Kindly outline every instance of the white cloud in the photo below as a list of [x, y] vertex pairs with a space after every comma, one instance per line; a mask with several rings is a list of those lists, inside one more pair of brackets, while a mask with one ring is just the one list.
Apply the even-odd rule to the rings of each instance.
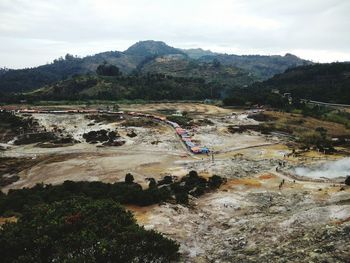
[[179, 47], [197, 47], [210, 48], [216, 51], [241, 54], [257, 53], [264, 54], [282, 54], [289, 52], [317, 61], [349, 60], [350, 48], [350, 35], [347, 31], [350, 27], [350, 0], [296, 0], [292, 1], [266, 0], [109, 0], [0, 0], [0, 66], [19, 67], [39, 65], [69, 52], [78, 55], [85, 55], [108, 50], [123, 50], [136, 41], [148, 39], [161, 40]]
[[298, 55], [296, 56], [302, 57], [306, 59], [321, 63], [328, 62], [334, 62], [339, 61], [337, 62], [344, 61], [350, 61], [350, 51], [349, 53], [329, 50], [315, 50], [309, 49], [311, 50], [305, 49], [297, 49], [295, 50], [291, 50], [292, 53]]

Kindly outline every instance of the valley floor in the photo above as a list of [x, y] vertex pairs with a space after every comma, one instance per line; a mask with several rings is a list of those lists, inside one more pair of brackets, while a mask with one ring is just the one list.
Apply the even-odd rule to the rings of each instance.
[[[210, 124], [198, 126], [193, 132], [193, 138], [211, 150], [215, 155], [193, 155], [188, 152], [179, 138], [171, 127], [162, 123], [148, 127], [136, 127], [125, 125], [125, 120], [105, 121], [94, 121], [82, 114], [34, 114], [33, 116], [46, 130], [61, 129], [63, 134], [70, 135], [81, 143], [58, 147], [41, 147], [35, 144], [20, 145], [2, 144], [8, 150], [0, 151], [1, 157], [37, 160], [18, 172], [19, 180], [2, 188], [4, 192], [13, 189], [33, 186], [38, 183], [60, 184], [65, 180], [114, 182], [123, 181], [126, 173], [133, 173], [136, 182], [145, 187], [149, 184], [145, 178], [152, 177], [158, 180], [167, 175], [181, 177], [193, 170], [206, 177], [216, 174], [227, 178], [227, 183], [215, 192], [208, 193], [198, 199], [192, 198], [188, 207], [169, 203], [147, 207], [127, 206], [133, 212], [138, 222], [148, 229], [154, 229], [179, 242], [182, 261], [187, 262], [346, 262], [350, 257], [350, 188], [339, 183], [345, 178], [315, 181], [302, 178], [292, 178], [288, 176], [295, 166], [334, 160], [344, 158], [347, 154], [338, 154], [327, 156], [317, 152], [307, 152], [297, 156], [290, 155], [292, 151], [288, 138], [276, 135], [265, 135], [252, 131], [240, 133], [230, 133], [228, 126], [254, 125], [259, 123], [249, 118], [243, 110], [235, 111], [208, 105], [179, 103], [161, 104], [132, 105], [122, 106], [122, 110], [153, 113], [160, 114], [162, 110], [175, 110], [186, 111], [195, 120], [210, 120]], [[116, 130], [125, 142], [123, 146], [104, 146], [86, 143], [81, 134], [102, 129], [113, 131]], [[131, 130], [135, 133], [135, 137], [128, 137]], [[282, 168], [280, 162], [285, 162]]]

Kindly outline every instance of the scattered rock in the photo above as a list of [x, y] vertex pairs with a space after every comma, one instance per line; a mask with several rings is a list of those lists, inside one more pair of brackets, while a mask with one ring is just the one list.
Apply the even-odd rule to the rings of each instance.
[[134, 130], [130, 130], [132, 131], [129, 131], [126, 135], [131, 138], [133, 138], [137, 136], [137, 135]]

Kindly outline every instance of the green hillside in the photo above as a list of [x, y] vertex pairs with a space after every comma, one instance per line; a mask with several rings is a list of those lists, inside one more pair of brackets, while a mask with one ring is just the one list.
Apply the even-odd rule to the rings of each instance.
[[329, 64], [317, 64], [299, 67], [287, 70], [285, 73], [277, 75], [270, 79], [260, 83], [256, 83], [249, 87], [244, 89], [236, 89], [231, 95], [231, 104], [238, 102], [238, 98], [241, 103], [246, 102], [264, 104], [268, 104], [272, 101], [278, 101], [280, 96], [286, 93], [290, 93], [294, 100], [305, 99], [331, 103], [350, 104], [350, 63], [333, 63]]
[[89, 99], [118, 100], [127, 99], [131, 100], [135, 99], [152, 100], [187, 100], [211, 98], [218, 98], [221, 96], [222, 86], [207, 84], [203, 79], [175, 77], [171, 76], [166, 76], [162, 74], [149, 74], [145, 76], [106, 76], [86, 75], [74, 77], [70, 79], [62, 81], [22, 95], [18, 95], [18, 98], [23, 98], [35, 100], [80, 100]]
[[106, 61], [117, 66], [125, 73], [129, 73], [136, 68], [136, 66], [145, 58], [134, 56], [127, 56], [120, 52], [113, 52], [112, 51], [98, 54], [93, 56], [89, 56], [82, 58], [75, 57], [68, 54], [63, 58], [56, 59], [50, 64], [45, 65], [34, 68], [15, 70], [9, 70], [3, 74], [0, 74], [0, 91], [8, 93], [11, 92], [23, 92], [34, 89], [80, 74], [95, 74], [97, 66]]
[[313, 64], [309, 61], [307, 61], [290, 54], [286, 54], [285, 56], [280, 56], [276, 55], [272, 56], [249, 55], [245, 55], [239, 56], [237, 55], [219, 54], [216, 55], [204, 56], [198, 60], [205, 62], [211, 62], [215, 60], [219, 61], [221, 64], [226, 65], [234, 66], [245, 70], [253, 74], [261, 80], [265, 80], [277, 74], [283, 73], [285, 70], [299, 66]]
[[350, 104], [350, 63], [333, 63], [331, 64], [322, 64], [312, 65], [291, 69], [282, 74], [277, 75], [271, 79], [263, 83], [261, 87], [276, 89], [283, 93], [290, 93], [295, 97], [321, 101], [325, 102]]
[[168, 45], [161, 41], [157, 41], [149, 40], [147, 41], [140, 41], [136, 43], [127, 49], [124, 53], [125, 55], [140, 56], [147, 57], [156, 55], [159, 56], [171, 54], [186, 54], [179, 49], [174, 48]]
[[220, 85], [224, 85], [229, 89], [246, 86], [258, 80], [257, 78], [248, 72], [236, 67], [223, 65], [215, 61], [211, 63], [207, 63], [199, 62], [196, 60], [191, 59], [183, 55], [168, 55], [157, 57], [145, 64], [139, 69], [142, 74], [152, 73], [161, 74], [177, 77], [190, 78], [199, 78], [204, 79], [206, 83], [211, 83]]
[[256, 79], [248, 73], [241, 69], [230, 66], [224, 66], [219, 63], [200, 63], [181, 54], [155, 57], [148, 60], [132, 74], [126, 75], [121, 72], [116, 66], [106, 63], [99, 65], [96, 71], [99, 75], [93, 74], [83, 74], [74, 76], [68, 79], [54, 83], [32, 91], [8, 95], [3, 95], [2, 101], [9, 102], [22, 99], [41, 100], [77, 100], [92, 99], [115, 100], [127, 99], [162, 100], [164, 99], [169, 100], [214, 99], [218, 99], [223, 97], [234, 89], [252, 84]]
[[[142, 41], [133, 45], [124, 52], [114, 51], [105, 52], [90, 56], [79, 58], [68, 54], [63, 58], [56, 59], [51, 63], [37, 67], [15, 70], [0, 70], [0, 92], [5, 94], [31, 91], [40, 88], [44, 86], [51, 85], [59, 81], [68, 79], [76, 75], [87, 74], [95, 74], [97, 67], [105, 62], [109, 64], [117, 66], [124, 75], [139, 73], [143, 74], [152, 73], [157, 73], [168, 74], [174, 76], [202, 78], [206, 80], [210, 79], [214, 82], [218, 81], [234, 86], [238, 83], [243, 86], [250, 84], [252, 80], [259, 80], [266, 79], [277, 73], [281, 73], [288, 68], [300, 65], [308, 62], [291, 55], [282, 56], [242, 56], [219, 54], [198, 49], [181, 50], [167, 45], [162, 41]], [[213, 70], [208, 65], [213, 64], [217, 64], [217, 62], [226, 67]], [[170, 61], [161, 61], [165, 58], [171, 58]], [[235, 75], [236, 80], [232, 82], [232, 75]]]

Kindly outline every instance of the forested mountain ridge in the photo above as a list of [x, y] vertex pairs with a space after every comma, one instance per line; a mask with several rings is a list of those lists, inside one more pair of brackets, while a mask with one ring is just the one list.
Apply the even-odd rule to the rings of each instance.
[[[0, 71], [0, 92], [5, 93], [17, 93], [26, 92], [70, 78], [76, 75], [87, 74], [95, 74], [97, 67], [105, 62], [118, 67], [124, 75], [133, 74], [137, 74], [158, 73], [184, 77], [199, 77], [207, 79], [208, 75], [208, 71], [205, 65], [219, 62], [223, 67], [227, 67], [228, 71], [233, 68], [239, 68], [243, 74], [248, 75], [247, 82], [240, 80], [237, 81], [243, 86], [251, 84], [251, 80], [263, 80], [272, 75], [278, 73], [282, 73], [285, 69], [309, 62], [290, 55], [282, 56], [240, 56], [219, 54], [199, 49], [182, 50], [169, 46], [163, 42], [159, 41], [141, 41], [128, 48], [125, 52], [113, 51], [105, 52], [94, 55], [81, 58], [67, 54], [64, 58], [55, 59], [52, 63], [32, 68], [13, 70]], [[177, 56], [182, 57], [172, 61], [173, 68], [169, 67], [163, 69], [164, 63], [158, 63], [161, 57], [169, 58]], [[183, 63], [187, 64], [186, 69], [179, 74], [176, 70]], [[226, 78], [224, 76], [216, 79], [220, 81]], [[238, 62], [232, 62], [233, 57]], [[228, 74], [229, 79], [233, 74]], [[230, 79], [228, 82], [232, 83]]]
[[1, 75], [7, 72], [9, 70], [6, 68], [0, 68], [0, 75]]
[[252, 73], [258, 78], [262, 80], [265, 80], [272, 77], [276, 74], [282, 73], [287, 69], [305, 65], [313, 64], [312, 62], [305, 60], [291, 54], [286, 54], [285, 56], [275, 55], [271, 56], [251, 55], [243, 55], [241, 56], [237, 55], [219, 54], [214, 55], [209, 55], [199, 58], [200, 61], [206, 62], [210, 62], [215, 60], [220, 62], [221, 64], [226, 65], [234, 66], [245, 70]]
[[9, 70], [0, 76], [0, 91], [8, 93], [11, 92], [24, 92], [28, 91], [69, 78], [75, 75], [84, 74], [94, 74], [98, 66], [99, 65], [105, 62], [118, 66], [123, 72], [128, 73], [135, 69], [137, 64], [141, 62], [144, 58], [135, 56], [129, 56], [125, 55], [121, 52], [115, 51], [111, 51], [81, 58], [75, 57], [68, 54], [63, 58], [56, 59], [50, 64], [45, 65], [33, 68], [14, 70]]
[[329, 64], [318, 64], [299, 67], [287, 70], [285, 73], [277, 75], [261, 84], [262, 88], [276, 89], [280, 91], [280, 93], [290, 93], [295, 97], [332, 103], [339, 103], [350, 104], [350, 63], [331, 63]]

